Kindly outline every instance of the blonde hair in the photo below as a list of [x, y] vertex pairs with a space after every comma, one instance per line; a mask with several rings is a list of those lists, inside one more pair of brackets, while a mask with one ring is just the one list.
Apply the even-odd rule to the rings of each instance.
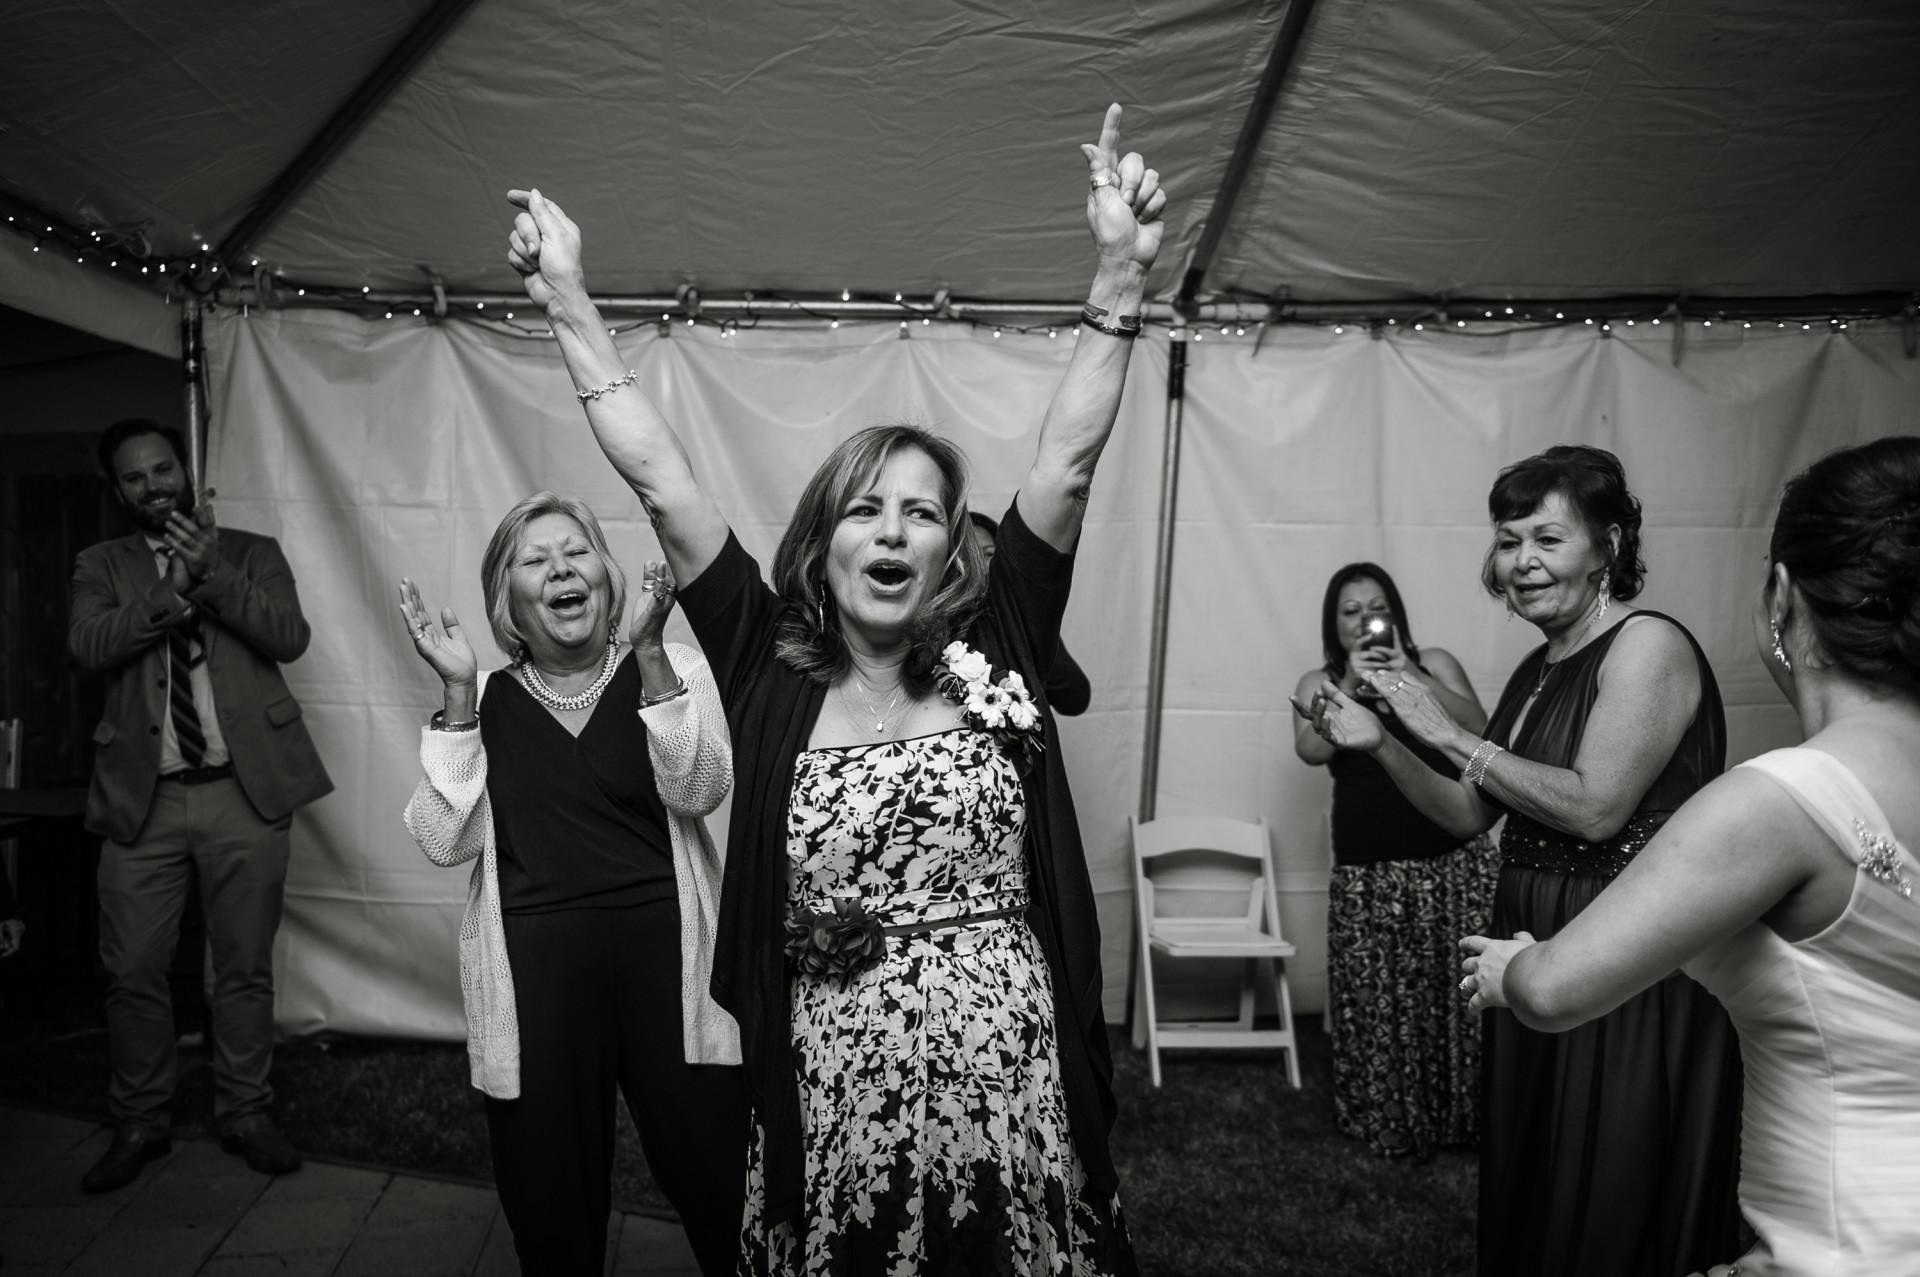
[[490, 628], [499, 647], [518, 663], [526, 658], [525, 638], [512, 617], [508, 584], [512, 560], [519, 548], [526, 527], [535, 519], [548, 514], [561, 514], [574, 520], [606, 568], [611, 595], [610, 622], [616, 628], [624, 615], [627, 591], [627, 575], [612, 555], [597, 517], [583, 501], [542, 490], [519, 501], [498, 524], [483, 554], [481, 569], [483, 594]]
[[806, 485], [773, 560], [772, 586], [792, 607], [777, 633], [776, 652], [782, 661], [817, 682], [828, 683], [846, 671], [850, 657], [836, 620], [825, 565], [833, 534], [850, 499], [898, 452], [917, 448], [939, 469], [950, 554], [938, 588], [908, 627], [912, 649], [903, 670], [911, 688], [925, 692], [939, 651], [971, 622], [985, 597], [987, 561], [968, 534], [967, 465], [963, 452], [951, 442], [917, 426], [894, 424], [868, 428], [847, 438], [829, 454]]

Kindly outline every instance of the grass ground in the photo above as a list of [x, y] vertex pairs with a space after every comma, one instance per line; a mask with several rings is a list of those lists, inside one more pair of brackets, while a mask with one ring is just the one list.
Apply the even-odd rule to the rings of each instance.
[[[1153, 1277], [1229, 1277], [1310, 1274], [1320, 1277], [1432, 1277], [1471, 1271], [1475, 1170], [1471, 1153], [1446, 1152], [1423, 1164], [1377, 1160], [1332, 1128], [1329, 1045], [1314, 1019], [1302, 1020], [1304, 1090], [1293, 1092], [1275, 1052], [1170, 1053], [1163, 1056], [1164, 1087], [1151, 1088], [1144, 1058], [1115, 1036], [1116, 1084], [1122, 1110], [1114, 1141], [1125, 1206], [1144, 1273]], [[318, 1155], [485, 1182], [491, 1177], [483, 1103], [469, 1085], [463, 1046], [363, 1039], [287, 1042], [276, 1051], [274, 1080], [281, 1122], [298, 1146]], [[97, 988], [86, 987], [34, 999], [39, 1009], [0, 1008], [0, 1101], [103, 1119], [107, 1069], [103, 1014]], [[645, 1170], [631, 1126], [622, 1124], [614, 1196], [623, 1208], [665, 1214], [667, 1207]], [[204, 1129], [211, 1126], [212, 1085], [203, 1052], [184, 1051], [175, 1126]]]

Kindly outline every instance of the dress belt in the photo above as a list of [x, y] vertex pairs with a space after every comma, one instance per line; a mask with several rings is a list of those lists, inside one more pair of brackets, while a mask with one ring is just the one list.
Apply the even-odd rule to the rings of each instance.
[[1530, 818], [1516, 814], [1510, 816], [1499, 840], [1503, 864], [1555, 873], [1574, 874], [1612, 878], [1622, 871], [1667, 821], [1670, 812], [1646, 812], [1633, 815], [1617, 835], [1600, 843], [1588, 843], [1547, 827]]
[[993, 920], [1024, 915], [1027, 905], [1017, 906], [929, 921], [883, 926], [882, 930], [887, 935], [910, 935], [964, 927]]

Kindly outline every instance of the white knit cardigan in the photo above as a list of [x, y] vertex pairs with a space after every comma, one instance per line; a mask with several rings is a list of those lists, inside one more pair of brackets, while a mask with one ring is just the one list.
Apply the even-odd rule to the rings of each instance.
[[[667, 811], [681, 919], [683, 1042], [688, 1063], [733, 1065], [741, 1062], [738, 1026], [709, 994], [722, 859], [701, 819], [720, 805], [732, 783], [732, 753], [723, 708], [708, 664], [695, 648], [668, 643], [665, 653], [689, 694], [641, 710], [659, 794]], [[514, 989], [502, 926], [495, 837], [487, 786], [487, 760], [479, 731], [450, 732], [422, 729], [421, 760], [425, 774], [404, 811], [405, 824], [426, 856], [446, 868], [477, 858], [458, 935], [462, 991], [468, 1027], [472, 1084], [493, 1099], [514, 1099], [520, 1095], [520, 1051]]]

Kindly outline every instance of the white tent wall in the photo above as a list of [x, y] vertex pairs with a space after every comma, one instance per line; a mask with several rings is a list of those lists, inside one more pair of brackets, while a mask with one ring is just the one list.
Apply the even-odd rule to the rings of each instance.
[[1887, 434], [1920, 432], [1920, 362], [1904, 358], [1898, 331], [1802, 332], [1798, 326], [1691, 325], [1677, 368], [1670, 325], [1615, 327], [1610, 339], [1587, 327], [1494, 337], [1402, 332], [1376, 342], [1360, 329], [1277, 332], [1255, 354], [1252, 340], [1206, 340], [1191, 350], [1171, 616], [1159, 812], [1264, 816], [1274, 831], [1283, 923], [1303, 952], [1293, 965], [1298, 1005], [1322, 1006], [1331, 782], [1295, 757], [1288, 692], [1320, 658], [1320, 614], [1326, 581], [1341, 564], [1371, 559], [1395, 576], [1416, 639], [1457, 655], [1489, 711], [1520, 658], [1541, 640], [1532, 626], [1511, 623], [1478, 583], [1488, 532], [1485, 497], [1498, 468], [1559, 442], [1589, 442], [1616, 451], [1644, 508], [1645, 605], [1686, 623], [1710, 657], [1728, 708], [1729, 764], [1798, 739], [1793, 717], [1755, 657], [1751, 612], [1779, 490], [1786, 478], [1827, 451]]
[[[1898, 334], [1694, 327], [1677, 368], [1667, 328], [1603, 339], [1587, 328], [1498, 337], [1276, 330], [1256, 353], [1252, 335], [1192, 346], [1158, 809], [1266, 817], [1274, 829], [1285, 926], [1303, 950], [1292, 968], [1301, 1009], [1324, 1005], [1327, 779], [1294, 759], [1286, 692], [1317, 657], [1320, 598], [1330, 571], [1351, 559], [1376, 559], [1397, 576], [1417, 638], [1459, 655], [1488, 705], [1534, 637], [1479, 591], [1486, 488], [1498, 467], [1557, 441], [1591, 441], [1617, 450], [1646, 506], [1647, 603], [1682, 618], [1708, 650], [1728, 702], [1734, 760], [1791, 739], [1792, 723], [1753, 657], [1748, 610], [1780, 481], [1827, 449], [1887, 433], [1920, 432], [1920, 364], [1902, 358]], [[645, 518], [593, 446], [552, 343], [467, 325], [259, 311], [209, 326], [215, 405], [212, 469], [224, 522], [280, 536], [298, 577], [315, 642], [288, 675], [340, 788], [298, 818], [279, 981], [282, 1028], [454, 1037], [462, 1033], [453, 939], [467, 874], [434, 869], [409, 842], [397, 817], [416, 779], [418, 730], [436, 692], [394, 616], [393, 582], [411, 574], [432, 602], [451, 601], [488, 657], [476, 566], [487, 534], [510, 503], [540, 486], [573, 492], [592, 503], [629, 568], [657, 551]], [[764, 565], [803, 481], [835, 441], [865, 424], [907, 417], [951, 434], [975, 460], [975, 506], [997, 513], [1018, 485], [1070, 340], [963, 329], [848, 325], [837, 331], [763, 330], [724, 340], [708, 329], [626, 334], [621, 347], [686, 438], [699, 474]], [[1124, 818], [1136, 806], [1167, 347], [1142, 340], [1115, 440], [1101, 466], [1064, 639], [1093, 678], [1095, 710], [1061, 728], [1105, 925], [1108, 1012], [1124, 1009], [1132, 900]]]
[[[403, 831], [398, 816], [418, 776], [418, 734], [438, 691], [396, 617], [394, 583], [411, 575], [431, 603], [452, 602], [485, 661], [504, 662], [487, 635], [477, 567], [488, 535], [512, 502], [544, 486], [583, 497], [598, 513], [629, 572], [660, 551], [638, 504], [596, 449], [553, 343], [463, 324], [433, 325], [411, 318], [372, 323], [333, 312], [224, 315], [208, 327], [214, 408], [211, 468], [222, 520], [282, 539], [315, 637], [287, 674], [338, 788], [298, 817], [279, 956], [279, 1020], [283, 1029], [458, 1037], [463, 1032], [453, 942], [468, 875], [431, 866]], [[680, 427], [699, 474], [751, 553], [767, 564], [802, 485], [828, 450], [853, 429], [901, 418], [935, 427], [961, 443], [974, 463], [974, 506], [1001, 514], [1031, 462], [1042, 414], [1066, 362], [1071, 334], [994, 337], [990, 330], [915, 326], [908, 341], [890, 324], [807, 331], [750, 330], [722, 340], [713, 329], [678, 327], [664, 340], [651, 325], [620, 340], [644, 387]], [[1142, 342], [1115, 440], [1104, 458], [1082, 545], [1065, 641], [1094, 681], [1094, 711], [1061, 727], [1117, 973], [1124, 974], [1128, 908], [1124, 820], [1137, 798], [1166, 349]]]

